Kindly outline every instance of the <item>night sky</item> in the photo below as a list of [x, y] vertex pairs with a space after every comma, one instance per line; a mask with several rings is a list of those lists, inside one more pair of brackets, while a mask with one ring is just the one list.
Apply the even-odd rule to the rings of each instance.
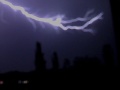
[[88, 10], [94, 9], [95, 11], [92, 15], [96, 15], [100, 13], [100, 12], [104, 12], [103, 20], [100, 20], [89, 26], [91, 27], [88, 28], [92, 28], [95, 32], [96, 33], [94, 35], [90, 33], [84, 33], [86, 32], [72, 30], [64, 31], [60, 29], [55, 29], [51, 26], [47, 24], [44, 24], [44, 28], [37, 22], [35, 22], [37, 26], [36, 28], [33, 28], [32, 24], [29, 22], [27, 18], [18, 11], [16, 12], [14, 11], [10, 8], [0, 3], [0, 72], [4, 72], [14, 70], [23, 71], [27, 71], [34, 70], [35, 66], [34, 66], [36, 43], [37, 41], [41, 42], [42, 46], [43, 53], [45, 54], [45, 58], [47, 62], [47, 67], [50, 68], [51, 66], [51, 60], [52, 54], [55, 50], [57, 52], [59, 57], [60, 67], [62, 67], [62, 64], [64, 60], [64, 58], [68, 58], [72, 61], [76, 56], [90, 56], [88, 57], [96, 56], [102, 60], [102, 48], [104, 44], [111, 44], [115, 52], [114, 36], [110, 7], [109, 0], [8, 0], [14, 3], [12, 4], [19, 5], [25, 7], [28, 11], [42, 17], [51, 17], [56, 15], [61, 14], [65, 15], [67, 19], [71, 19], [79, 17], [83, 17]]

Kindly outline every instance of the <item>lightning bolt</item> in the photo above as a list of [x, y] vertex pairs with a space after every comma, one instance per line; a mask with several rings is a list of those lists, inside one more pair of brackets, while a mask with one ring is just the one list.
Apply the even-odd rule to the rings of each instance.
[[[20, 11], [24, 16], [30, 19], [40, 22], [47, 23], [53, 26], [58, 27], [64, 30], [71, 30], [69, 29], [74, 30], [81, 30], [85, 32], [91, 32], [91, 30], [90, 29], [86, 29], [89, 25], [94, 23], [96, 21], [100, 19], [102, 19], [103, 13], [104, 12], [102, 12], [96, 16], [90, 19], [91, 18], [87, 18], [87, 17], [92, 11], [87, 12], [87, 13], [84, 18], [80, 18], [80, 17], [75, 19], [67, 20], [63, 20], [63, 17], [56, 17], [55, 19], [53, 18], [42, 18], [29, 13], [29, 12], [26, 11], [24, 7], [20, 6], [17, 6], [8, 1], [4, 0], [0, 0], [1, 3], [6, 5], [10, 7], [12, 9], [16, 11]], [[81, 26], [77, 26], [65, 25], [67, 24], [71, 24], [75, 22], [79, 22], [77, 21], [85, 22], [85, 24]]]

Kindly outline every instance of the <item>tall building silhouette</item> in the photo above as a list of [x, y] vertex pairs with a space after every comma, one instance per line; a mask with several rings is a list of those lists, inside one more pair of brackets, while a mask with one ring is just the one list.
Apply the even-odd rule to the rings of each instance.
[[36, 44], [36, 50], [35, 59], [35, 63], [36, 71], [41, 71], [45, 70], [46, 66], [46, 63], [44, 57], [44, 53], [43, 55], [41, 45], [38, 41]]

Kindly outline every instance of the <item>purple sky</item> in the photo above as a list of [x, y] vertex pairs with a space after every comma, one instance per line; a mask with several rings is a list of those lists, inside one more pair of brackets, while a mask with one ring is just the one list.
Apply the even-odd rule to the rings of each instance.
[[[37, 22], [36, 21], [37, 27], [35, 30], [32, 26], [24, 16], [19, 12], [15, 12], [11, 9], [0, 3], [0, 72], [4, 72], [13, 70], [26, 71], [34, 70], [35, 48], [36, 41], [37, 41], [41, 42], [43, 51], [45, 55], [45, 57], [47, 61], [47, 68], [51, 67], [51, 57], [53, 52], [56, 51], [58, 52], [59, 60], [61, 66], [62, 66], [63, 60], [64, 58], [68, 58], [72, 61], [75, 56], [85, 56], [87, 55], [91, 57], [96, 56], [102, 59], [102, 47], [103, 45], [108, 43], [115, 47], [114, 40], [114, 34], [112, 24], [110, 8], [109, 4], [109, 0], [8, 0], [14, 3], [16, 5], [24, 6], [31, 13], [37, 13], [35, 14], [42, 16], [40, 17], [49, 16], [54, 16], [59, 14], [63, 14], [64, 15], [69, 19], [78, 17], [82, 17], [89, 10], [94, 9], [95, 11], [93, 15], [95, 15], [101, 12], [104, 12], [104, 20], [102, 20], [98, 21], [90, 26], [90, 28], [94, 29], [97, 33], [94, 35], [80, 31], [75, 31], [71, 30], [67, 31], [64, 31], [60, 29], [56, 30], [50, 26], [46, 24], [44, 24], [45, 28], [41, 28], [43, 27]], [[2, 16], [2, 13], [4, 13], [4, 16]]]

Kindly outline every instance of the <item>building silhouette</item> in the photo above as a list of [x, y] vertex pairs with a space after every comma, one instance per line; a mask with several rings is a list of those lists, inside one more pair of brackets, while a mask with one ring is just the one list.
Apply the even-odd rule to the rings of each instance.
[[36, 71], [44, 71], [46, 68], [46, 63], [44, 57], [44, 53], [43, 55], [41, 45], [38, 41], [36, 44], [36, 48], [35, 59], [35, 63]]

